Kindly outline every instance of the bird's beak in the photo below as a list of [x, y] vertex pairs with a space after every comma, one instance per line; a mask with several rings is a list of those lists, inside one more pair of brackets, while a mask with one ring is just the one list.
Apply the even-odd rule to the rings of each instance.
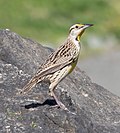
[[93, 26], [93, 24], [84, 24], [83, 27], [83, 29], [85, 29], [89, 27]]
[[80, 38], [84, 32], [86, 28], [93, 26], [93, 24], [85, 24], [81, 25], [80, 23], [80, 31], [77, 37], [77, 40], [80, 41]]

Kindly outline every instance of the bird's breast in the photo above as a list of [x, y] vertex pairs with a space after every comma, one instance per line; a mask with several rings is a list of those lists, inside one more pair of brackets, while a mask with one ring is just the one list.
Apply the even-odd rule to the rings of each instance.
[[74, 42], [76, 47], [79, 53], [81, 46], [79, 42], [75, 40]]
[[72, 72], [75, 67], [77, 63], [78, 59], [76, 60], [75, 61], [71, 63], [71, 68], [70, 66], [69, 74]]

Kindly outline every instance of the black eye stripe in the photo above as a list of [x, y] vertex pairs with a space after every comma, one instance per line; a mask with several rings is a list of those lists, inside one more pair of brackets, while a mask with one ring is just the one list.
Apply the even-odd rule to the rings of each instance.
[[75, 27], [71, 28], [69, 32], [71, 32], [74, 28]]
[[76, 26], [70, 29], [69, 34], [73, 29], [77, 28], [76, 29], [80, 28], [79, 29], [84, 27], [84, 25], [82, 26], [77, 26], [76, 24]]
[[71, 32], [73, 29], [78, 28], [80, 27], [78, 26], [74, 26], [76, 27], [71, 28], [69, 32]]

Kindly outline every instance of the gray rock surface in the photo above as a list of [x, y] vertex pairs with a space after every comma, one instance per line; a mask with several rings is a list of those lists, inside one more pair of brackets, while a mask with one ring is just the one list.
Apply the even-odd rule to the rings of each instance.
[[61, 109], [53, 107], [56, 104], [53, 98], [48, 95], [48, 83], [41, 83], [36, 86], [28, 95], [24, 96], [17, 96], [16, 93], [27, 83], [30, 78], [35, 72], [41, 63], [46, 59], [48, 55], [52, 50], [41, 45], [29, 39], [23, 38], [17, 34], [7, 30], [0, 30], [0, 132], [3, 133], [65, 133], [120, 133], [120, 98], [111, 93], [102, 87], [94, 83], [92, 83], [90, 78], [84, 72], [77, 68], [64, 80], [57, 86], [56, 93], [62, 102], [67, 106], [69, 110], [75, 113], [75, 114], [70, 113]]

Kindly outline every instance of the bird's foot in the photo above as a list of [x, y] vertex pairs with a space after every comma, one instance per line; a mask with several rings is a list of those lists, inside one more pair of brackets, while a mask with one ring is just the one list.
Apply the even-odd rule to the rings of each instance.
[[58, 107], [66, 111], [67, 111], [72, 114], [76, 115], [76, 113], [70, 111], [61, 101], [57, 101], [57, 105], [54, 106], [57, 107]]
[[56, 102], [58, 104], [53, 107], [58, 107], [64, 110], [70, 112], [68, 113], [76, 114], [72, 112], [60, 101], [58, 99], [54, 93], [53, 90], [51, 93], [50, 91], [50, 96], [51, 94], [52, 98], [53, 96]]
[[58, 107], [64, 110], [68, 110], [68, 109], [62, 102], [58, 101], [57, 102]]

